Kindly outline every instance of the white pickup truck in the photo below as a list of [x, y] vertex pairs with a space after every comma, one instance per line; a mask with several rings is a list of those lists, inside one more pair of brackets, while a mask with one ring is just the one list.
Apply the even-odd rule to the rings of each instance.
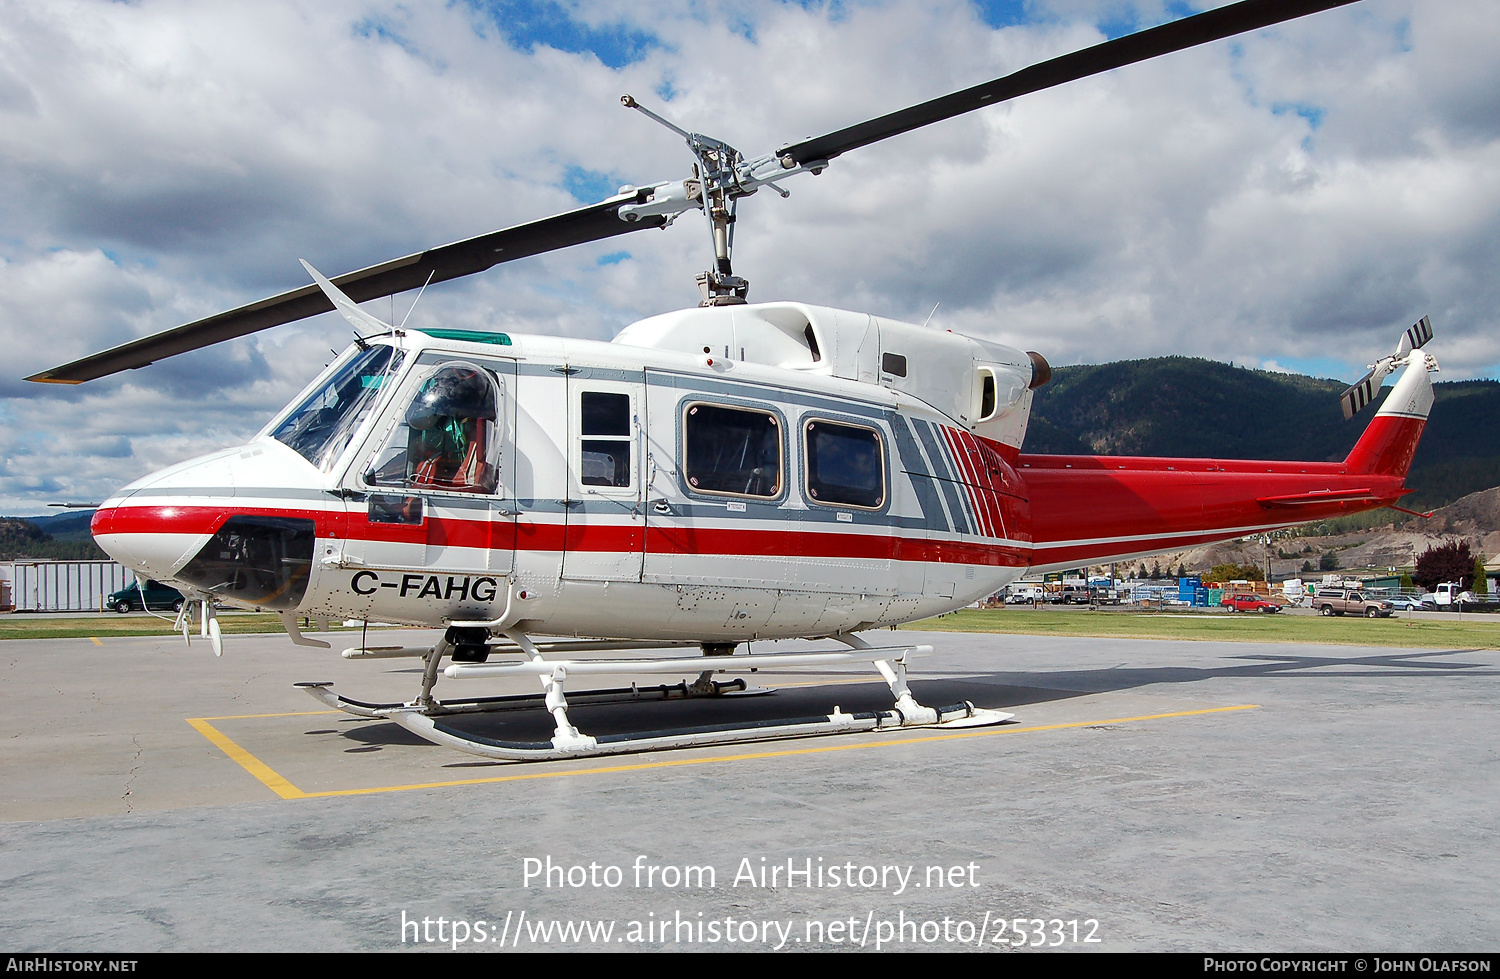
[[1042, 587], [1038, 585], [1012, 585], [1006, 598], [1008, 604], [1035, 603], [1043, 601], [1044, 595]]
[[1439, 585], [1433, 593], [1422, 596], [1423, 606], [1428, 609], [1467, 612], [1500, 613], [1500, 603], [1494, 595], [1476, 595], [1470, 591], [1459, 591], [1459, 584], [1447, 582]]
[[1451, 608], [1455, 602], [1472, 602], [1476, 599], [1471, 591], [1460, 591], [1458, 583], [1446, 582], [1438, 585], [1433, 592], [1422, 596], [1421, 600], [1423, 605], [1439, 609]]

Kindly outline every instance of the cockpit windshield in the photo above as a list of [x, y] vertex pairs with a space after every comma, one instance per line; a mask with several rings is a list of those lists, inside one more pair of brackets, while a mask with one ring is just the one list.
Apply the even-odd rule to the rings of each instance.
[[336, 460], [367, 416], [387, 378], [393, 376], [401, 363], [404, 353], [386, 345], [375, 345], [361, 351], [311, 394], [271, 432], [271, 436], [292, 448], [320, 469], [325, 469]]

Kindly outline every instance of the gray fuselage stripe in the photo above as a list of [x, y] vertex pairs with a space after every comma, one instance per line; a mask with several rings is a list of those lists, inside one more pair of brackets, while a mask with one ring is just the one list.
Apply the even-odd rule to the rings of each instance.
[[902, 466], [912, 486], [928, 527], [941, 532], [946, 532], [950, 529], [930, 473], [925, 464], [910, 428], [910, 419], [897, 414], [892, 420], [892, 431]]
[[941, 451], [930, 422], [920, 419], [911, 419], [932, 463], [955, 525], [960, 533], [971, 534], [973, 525], [964, 507], [945, 454]]

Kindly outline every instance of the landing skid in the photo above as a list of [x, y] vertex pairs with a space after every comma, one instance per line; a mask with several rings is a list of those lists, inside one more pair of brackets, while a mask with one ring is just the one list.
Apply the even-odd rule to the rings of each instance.
[[[328, 682], [297, 683], [319, 702], [357, 716], [388, 719], [428, 741], [491, 759], [511, 761], [535, 761], [904, 728], [965, 728], [997, 724], [1012, 718], [1012, 714], [977, 708], [969, 702], [933, 709], [919, 704], [907, 689], [906, 658], [931, 652], [931, 646], [873, 647], [852, 634], [832, 637], [850, 648], [846, 651], [669, 657], [657, 659], [551, 659], [525, 634], [509, 629], [504, 652], [523, 652], [529, 659], [491, 664], [462, 653], [466, 641], [472, 651], [472, 635], [450, 630], [443, 640], [426, 650], [347, 650], [348, 658], [422, 654], [425, 666], [420, 696], [408, 704], [369, 704], [336, 695]], [[763, 694], [773, 691], [748, 685], [744, 679], [712, 680], [718, 673], [853, 663], [871, 663], [888, 685], [896, 704], [890, 710], [844, 713], [837, 706], [831, 714], [737, 724], [724, 724], [594, 737], [583, 734], [568, 721], [568, 706]], [[550, 742], [501, 741], [462, 731], [443, 721], [449, 715], [514, 710], [541, 707], [553, 715], [555, 730]], [[544, 693], [442, 701], [431, 696], [441, 658], [459, 651], [462, 662], [453, 662], [442, 674], [451, 679], [531, 675], [540, 678]], [[698, 672], [696, 681], [563, 693], [569, 675], [583, 675]], [[554, 643], [546, 652], [637, 648], [636, 644]]]
[[[672, 700], [706, 696], [753, 696], [773, 693], [775, 688], [751, 687], [741, 678], [728, 681], [711, 681], [715, 689], [707, 693], [694, 693], [688, 682], [647, 686], [633, 684], [629, 687], [582, 691], [568, 695], [570, 705], [601, 705]], [[429, 716], [510, 711], [544, 706], [545, 694], [521, 695], [438, 701], [423, 712]], [[294, 683], [327, 706], [361, 717], [385, 718], [396, 712], [415, 709], [408, 703], [370, 704], [346, 698], [333, 692], [330, 680]]]

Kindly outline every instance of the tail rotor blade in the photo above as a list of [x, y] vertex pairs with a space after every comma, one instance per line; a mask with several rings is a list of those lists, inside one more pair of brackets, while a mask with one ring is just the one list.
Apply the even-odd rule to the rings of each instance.
[[1362, 378], [1342, 393], [1340, 399], [1346, 421], [1350, 419], [1372, 401], [1379, 390], [1383, 380], [1391, 372], [1390, 360], [1382, 360]]
[[1397, 360], [1403, 359], [1412, 351], [1420, 348], [1433, 338], [1433, 333], [1430, 318], [1425, 316], [1402, 334], [1393, 357]]

